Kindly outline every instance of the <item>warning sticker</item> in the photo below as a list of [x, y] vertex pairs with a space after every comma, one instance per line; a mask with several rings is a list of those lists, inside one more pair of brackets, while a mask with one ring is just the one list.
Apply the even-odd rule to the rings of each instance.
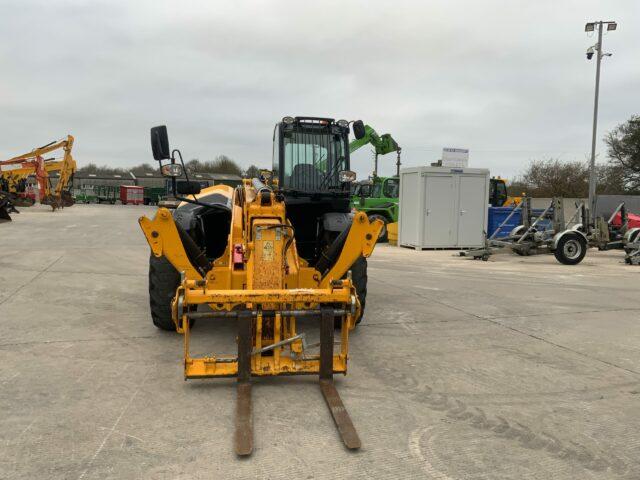
[[262, 253], [262, 260], [266, 262], [272, 262], [274, 259], [274, 242], [272, 241], [265, 241], [263, 242]]

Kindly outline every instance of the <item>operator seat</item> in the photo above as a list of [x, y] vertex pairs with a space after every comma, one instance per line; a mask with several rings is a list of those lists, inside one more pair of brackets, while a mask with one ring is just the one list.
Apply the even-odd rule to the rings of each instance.
[[322, 176], [319, 170], [313, 164], [299, 164], [294, 167], [291, 176], [291, 188], [302, 190], [313, 190], [319, 188], [322, 182]]

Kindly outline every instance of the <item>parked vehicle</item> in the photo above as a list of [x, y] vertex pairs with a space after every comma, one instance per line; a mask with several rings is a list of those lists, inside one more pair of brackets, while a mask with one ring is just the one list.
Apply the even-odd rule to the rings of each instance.
[[98, 204], [104, 203], [115, 204], [118, 199], [119, 193], [119, 187], [108, 185], [100, 185], [94, 187], [94, 191], [96, 196], [96, 200]]
[[120, 199], [123, 205], [131, 204], [135, 205], [139, 205], [144, 203], [144, 188], [140, 186], [130, 185], [121, 185], [119, 189]]
[[359, 182], [356, 187], [352, 199], [352, 207], [357, 210], [365, 212], [370, 220], [378, 219], [384, 222], [385, 225], [381, 231], [379, 241], [387, 241], [388, 237], [387, 224], [397, 222], [398, 216], [399, 177], [376, 177]]

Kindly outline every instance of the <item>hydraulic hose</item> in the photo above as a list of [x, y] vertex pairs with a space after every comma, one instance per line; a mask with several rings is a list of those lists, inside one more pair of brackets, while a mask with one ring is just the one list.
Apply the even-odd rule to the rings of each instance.
[[322, 253], [318, 261], [314, 267], [324, 276], [330, 268], [334, 265], [343, 249], [347, 237], [351, 227], [351, 223], [348, 227], [343, 230], [329, 247], [326, 252]]
[[181, 240], [187, 254], [187, 256], [192, 264], [198, 271], [204, 277], [211, 268], [211, 264], [207, 259], [205, 254], [199, 247], [193, 239], [183, 228], [177, 221], [175, 224]]

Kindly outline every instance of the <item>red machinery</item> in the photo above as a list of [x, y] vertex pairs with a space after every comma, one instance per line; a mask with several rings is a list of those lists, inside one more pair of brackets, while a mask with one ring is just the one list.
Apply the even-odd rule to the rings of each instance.
[[[640, 215], [633, 214], [631, 213], [627, 213], [628, 221], [628, 229], [635, 228], [640, 228]], [[621, 226], [621, 214], [619, 211], [614, 217], [611, 223], [614, 226]]]

